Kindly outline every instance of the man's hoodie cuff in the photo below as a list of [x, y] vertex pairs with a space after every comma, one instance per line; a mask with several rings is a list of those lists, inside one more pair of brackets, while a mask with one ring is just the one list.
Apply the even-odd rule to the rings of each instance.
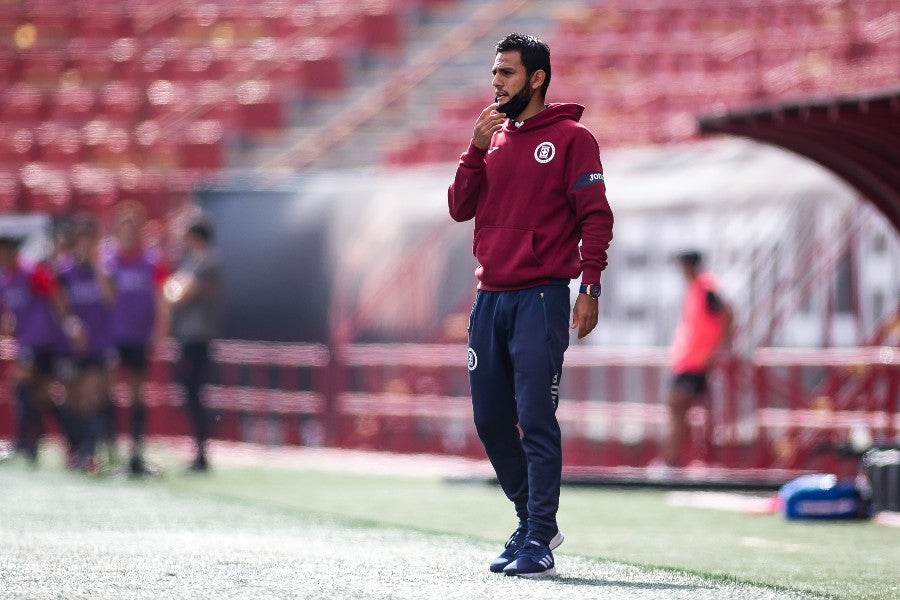
[[483, 165], [487, 150], [479, 148], [471, 141], [468, 148], [462, 156], [461, 161], [464, 165], [472, 167], [478, 167]]
[[588, 268], [583, 268], [581, 280], [588, 283], [595, 283], [599, 284], [601, 281], [601, 276], [602, 270], [598, 269]]

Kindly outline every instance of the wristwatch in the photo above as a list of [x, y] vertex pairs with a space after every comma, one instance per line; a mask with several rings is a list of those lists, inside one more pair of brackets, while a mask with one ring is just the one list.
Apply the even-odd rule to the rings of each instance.
[[601, 291], [601, 284], [581, 284], [579, 289], [579, 293], [586, 294], [593, 298], [599, 298]]

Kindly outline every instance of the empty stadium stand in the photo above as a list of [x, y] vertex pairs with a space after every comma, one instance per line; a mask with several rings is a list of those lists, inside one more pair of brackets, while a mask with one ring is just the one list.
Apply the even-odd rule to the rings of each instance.
[[[88, 0], [75, 3], [59, 0], [4, 0], [0, 5], [0, 207], [4, 211], [43, 211], [58, 214], [84, 208], [97, 210], [125, 197], [140, 197], [171, 180], [178, 192], [229, 166], [245, 147], [278, 140], [297, 111], [346, 92], [361, 63], [395, 55], [404, 45], [404, 23], [454, 3], [447, 0], [370, 0], [362, 3], [331, 0], [271, 0], [255, 3], [215, 0], [209, 2]], [[162, 211], [165, 203], [151, 202], [148, 208]]]
[[[548, 101], [575, 101], [588, 106], [583, 121], [594, 131], [603, 147], [688, 141], [698, 136], [694, 114], [720, 112], [770, 101], [833, 96], [887, 87], [900, 82], [900, 13], [894, 3], [878, 0], [863, 0], [851, 3], [826, 0], [747, 0], [739, 2], [660, 1], [652, 0], [635, 1], [613, 0], [560, 9], [553, 34], [547, 37], [552, 49], [554, 71]], [[426, 129], [394, 144], [385, 161], [396, 165], [453, 160], [467, 144], [473, 118], [486, 104], [484, 89], [471, 94], [443, 97], [439, 118], [444, 134], [437, 139]]]

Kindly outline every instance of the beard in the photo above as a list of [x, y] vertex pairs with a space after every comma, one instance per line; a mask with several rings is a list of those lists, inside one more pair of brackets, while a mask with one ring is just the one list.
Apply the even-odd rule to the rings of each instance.
[[530, 102], [535, 91], [526, 83], [520, 91], [513, 96], [509, 98], [507, 102], [498, 106], [497, 111], [504, 114], [509, 118], [515, 121], [522, 112], [523, 112]]

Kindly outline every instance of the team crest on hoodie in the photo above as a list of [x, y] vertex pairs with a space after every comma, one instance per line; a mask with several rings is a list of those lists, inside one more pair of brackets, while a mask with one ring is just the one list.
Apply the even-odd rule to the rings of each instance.
[[554, 158], [556, 151], [554, 144], [548, 141], [541, 142], [535, 149], [534, 157], [537, 162], [543, 164], [549, 163]]

